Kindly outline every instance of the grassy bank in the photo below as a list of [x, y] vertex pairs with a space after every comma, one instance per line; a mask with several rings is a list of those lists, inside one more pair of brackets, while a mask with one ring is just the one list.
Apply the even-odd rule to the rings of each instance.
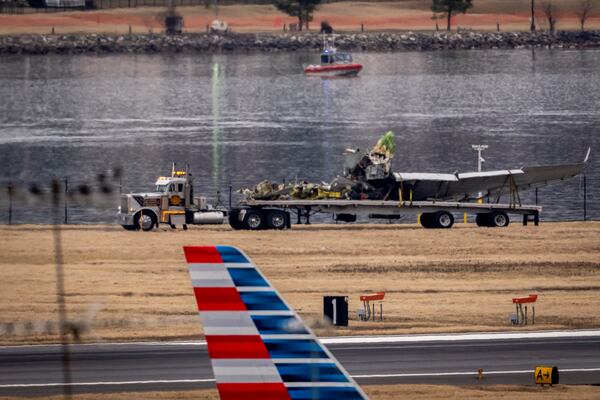
[[[67, 226], [62, 229], [69, 318], [91, 321], [92, 330], [84, 334], [83, 340], [128, 340], [200, 338], [202, 333], [181, 249], [183, 245], [231, 244], [243, 248], [302, 316], [313, 323], [320, 319], [323, 295], [343, 294], [350, 297], [351, 322], [349, 328], [333, 330], [317, 329], [320, 335], [343, 335], [545, 329], [596, 328], [600, 326], [600, 222], [579, 223], [544, 223], [538, 227], [513, 225], [506, 229], [485, 229], [461, 224], [448, 231], [426, 230], [414, 225], [342, 225], [298, 226], [289, 231], [265, 232], [232, 231], [228, 226], [194, 227], [187, 231], [126, 232], [117, 226]], [[56, 321], [54, 252], [51, 226], [1, 226], [0, 231], [1, 254], [0, 315], [5, 331], [0, 337], [3, 344], [56, 342], [57, 335], [45, 333], [44, 321]], [[512, 328], [507, 316], [514, 311], [511, 297], [539, 293], [535, 326]], [[359, 322], [355, 310], [361, 306], [358, 297], [363, 291], [385, 291], [384, 322]], [[6, 323], [16, 323], [10, 332], [6, 332]]]
[[[0, 15], [0, 34], [10, 35], [27, 33], [48, 34], [54, 29], [55, 34], [89, 33], [126, 34], [130, 29], [134, 33], [162, 32], [161, 21], [165, 9], [161, 7], [141, 7], [137, 8], [109, 9], [90, 11], [75, 11], [56, 13], [40, 13], [20, 15]], [[436, 20], [432, 19], [431, 1], [357, 2], [323, 3], [315, 13], [311, 29], [318, 30], [322, 20], [329, 21], [337, 31], [361, 31], [361, 26], [367, 31], [396, 30], [435, 30]], [[453, 26], [477, 30], [496, 30], [498, 23], [502, 31], [529, 31], [529, 2], [513, 0], [478, 0], [467, 14], [460, 14], [453, 18]], [[297, 23], [296, 19], [279, 12], [273, 5], [231, 5], [219, 7], [219, 18], [227, 21], [235, 32], [273, 32], [282, 30], [284, 24]], [[176, 8], [184, 18], [184, 31], [189, 32], [203, 32], [214, 18], [214, 9], [198, 6], [184, 6]], [[557, 29], [568, 30], [579, 30], [579, 22], [575, 13], [580, 0], [555, 1]], [[541, 6], [537, 7], [536, 22], [539, 29], [548, 29]], [[600, 25], [600, 15], [594, 12], [587, 22], [588, 29], [598, 29]], [[445, 29], [445, 22], [443, 18], [438, 21], [439, 29]]]

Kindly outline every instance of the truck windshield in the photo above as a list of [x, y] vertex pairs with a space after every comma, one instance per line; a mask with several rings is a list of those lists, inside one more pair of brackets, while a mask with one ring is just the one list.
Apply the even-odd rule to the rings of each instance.
[[156, 187], [156, 191], [159, 192], [168, 192], [169, 184], [164, 184], [162, 185], [157, 185]]

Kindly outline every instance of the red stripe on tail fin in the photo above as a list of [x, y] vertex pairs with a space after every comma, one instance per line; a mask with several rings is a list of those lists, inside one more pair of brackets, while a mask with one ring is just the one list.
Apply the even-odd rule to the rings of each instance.
[[216, 288], [194, 287], [194, 292], [197, 304], [198, 311], [246, 311], [247, 309], [238, 292], [235, 287], [227, 288]]
[[187, 263], [206, 263], [219, 264], [224, 263], [218, 251], [215, 246], [184, 246], [184, 251]]
[[221, 400], [290, 400], [290, 397], [283, 383], [218, 383], [217, 386]]
[[266, 359], [270, 358], [268, 351], [260, 336], [250, 335], [207, 335], [206, 338], [210, 359]]

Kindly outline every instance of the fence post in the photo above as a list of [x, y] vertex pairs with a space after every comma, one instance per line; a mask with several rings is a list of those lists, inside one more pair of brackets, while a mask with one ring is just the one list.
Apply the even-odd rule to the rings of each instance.
[[8, 224], [11, 225], [12, 223], [12, 197], [13, 189], [12, 184], [9, 184], [7, 188], [8, 192], [9, 203], [8, 216]]
[[66, 176], [64, 179], [64, 186], [65, 184], [64, 193], [64, 224], [67, 225], [68, 223], [68, 202], [67, 198], [68, 190], [68, 179]]
[[583, 178], [583, 207], [584, 211], [583, 216], [583, 220], [586, 221], [587, 219], [587, 189], [586, 180], [586, 176], [584, 173]]

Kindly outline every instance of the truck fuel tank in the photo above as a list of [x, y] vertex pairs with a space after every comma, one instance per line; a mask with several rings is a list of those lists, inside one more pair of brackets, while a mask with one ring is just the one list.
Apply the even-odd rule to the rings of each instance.
[[201, 211], [193, 213], [193, 224], [222, 224], [224, 220], [224, 213], [220, 211]]

